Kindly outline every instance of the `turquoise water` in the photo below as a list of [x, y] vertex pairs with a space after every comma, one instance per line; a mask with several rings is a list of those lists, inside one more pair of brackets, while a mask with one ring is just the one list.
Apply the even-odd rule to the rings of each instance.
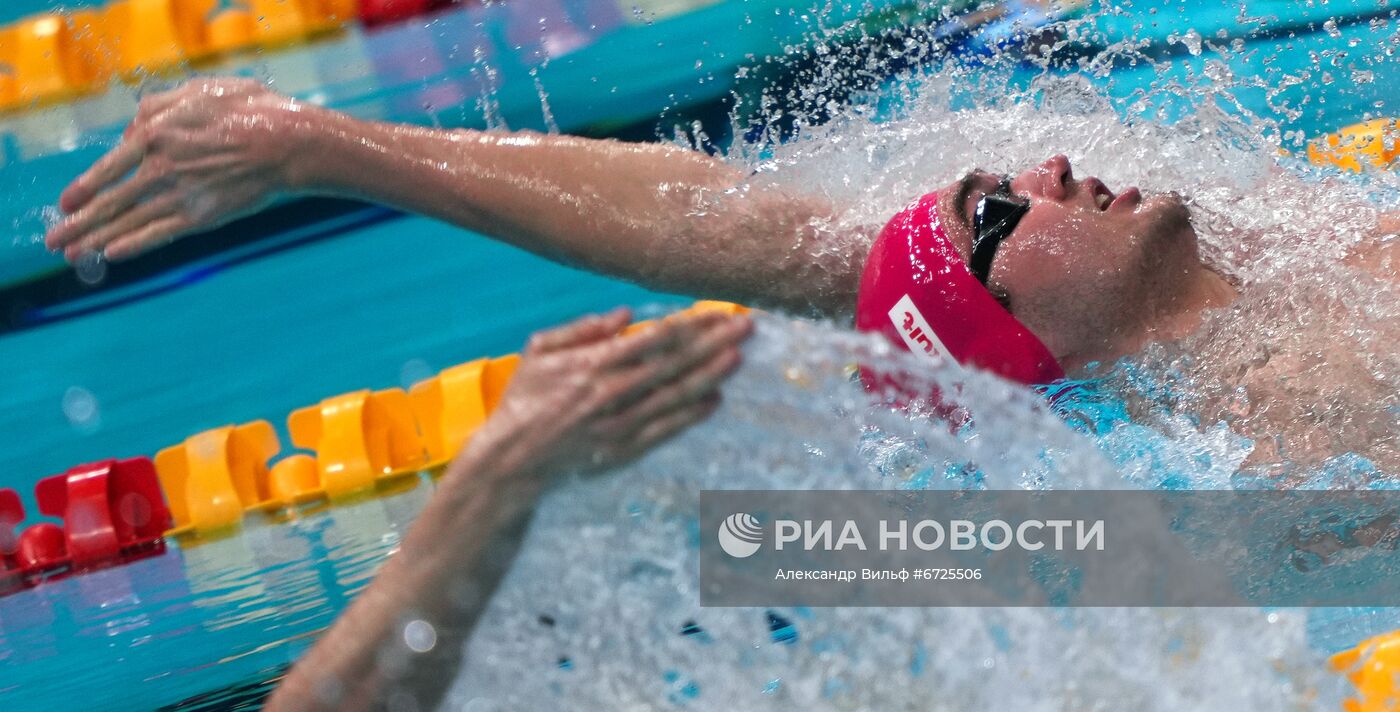
[[[432, 490], [426, 484], [409, 493], [337, 509], [332, 516], [316, 516], [290, 523], [248, 527], [242, 535], [188, 548], [176, 548], [161, 557], [70, 578], [0, 600], [0, 662], [6, 667], [0, 694], [8, 709], [77, 709], [77, 700], [91, 701], [83, 709], [150, 710], [245, 681], [263, 680], [278, 673], [281, 665], [296, 657], [370, 579], [375, 567], [397, 541], [397, 536]], [[225, 695], [214, 695], [207, 702], [223, 703]]]
[[[0, 337], [6, 368], [0, 378], [7, 407], [0, 411], [0, 485], [18, 488], [32, 512], [32, 483], [81, 461], [150, 453], [205, 428], [265, 417], [280, 427], [286, 412], [337, 393], [367, 387], [403, 386], [453, 364], [478, 356], [516, 351], [529, 333], [582, 313], [624, 304], [680, 304], [682, 300], [554, 265], [466, 232], [420, 218], [401, 218], [345, 231], [338, 237], [207, 273], [175, 290], [86, 316]], [[0, 600], [0, 699], [7, 708], [59, 708], [77, 699], [103, 700], [103, 709], [147, 709], [273, 673], [296, 657], [363, 585], [432, 489], [426, 481], [410, 493], [308, 515], [295, 523], [252, 526], [244, 535], [194, 548], [174, 548], [163, 557], [67, 580]], [[1313, 97], [1300, 117], [1283, 119], [1287, 129], [1314, 133], [1363, 119], [1380, 98], [1396, 95], [1400, 80], [1393, 63], [1377, 68], [1371, 84], [1312, 82], [1291, 90]], [[1257, 54], [1226, 61], [1237, 74], [1297, 71], [1310, 64], [1309, 52], [1342, 47], [1357, 39], [1366, 48], [1389, 41], [1396, 29], [1363, 23], [1285, 40], [1259, 40]], [[7, 184], [28, 186], [6, 204], [30, 209], [48, 202], [69, 174], [101, 148], [95, 146], [32, 163], [13, 162], [2, 170]], [[1160, 77], [1153, 69], [1128, 67], [1110, 76], [1106, 84], [1127, 110], [1135, 92]], [[3, 248], [5, 267], [40, 264], [32, 242]], [[510, 85], [522, 118], [531, 102], [538, 121], [538, 98], [522, 74]], [[696, 97], [713, 96], [692, 63], [679, 67], [669, 83], [696, 83]], [[1186, 54], [1174, 60], [1172, 75], [1201, 72], [1210, 57]], [[705, 16], [719, 28], [749, 14], [740, 3]], [[1255, 112], [1268, 113], [1263, 89], [1243, 91], [1241, 101]], [[549, 87], [557, 114], [566, 116], [572, 103], [560, 85]], [[621, 60], [626, 51], [615, 46], [602, 59]], [[602, 103], [578, 115], [607, 116]], [[413, 93], [436, 80], [418, 76]], [[456, 109], [432, 116], [462, 117]], [[1022, 67], [1025, 82], [1038, 71]]]
[[[824, 23], [858, 16], [868, 6], [847, 0], [829, 5], [822, 17], [798, 11], [787, 0], [638, 0], [514, 0], [436, 14], [367, 32], [352, 28], [336, 38], [273, 52], [239, 55], [217, 66], [199, 68], [199, 72], [256, 77], [285, 93], [371, 119], [434, 126], [608, 132], [673, 111], [716, 102], [735, 87], [737, 66], [782, 52]], [[0, 266], [0, 286], [64, 268], [62, 262], [42, 249], [42, 236], [50, 207], [66, 183], [114, 145], [143, 95], [172, 87], [184, 75], [152, 77], [138, 86], [113, 85], [105, 94], [42, 110], [0, 118], [0, 165], [8, 192], [0, 196], [0, 224], [7, 234]], [[64, 4], [43, 0], [39, 4], [56, 9]]]
[[[408, 218], [353, 232], [312, 247], [229, 269], [183, 289], [118, 308], [5, 337], [7, 405], [3, 412], [5, 485], [19, 489], [32, 513], [32, 481], [86, 460], [152, 453], [206, 427], [266, 417], [285, 433], [285, 413], [327, 396], [359, 388], [400, 386], [467, 359], [518, 350], [529, 333], [583, 313], [625, 304], [681, 303], [674, 299], [557, 266], [436, 222]], [[272, 526], [225, 541], [62, 582], [0, 600], [0, 699], [19, 708], [51, 709], [85, 692], [105, 701], [103, 709], [147, 709], [230, 684], [289, 661], [306, 645], [301, 637], [329, 624], [392, 544], [382, 538], [409, 519], [429, 485], [402, 496], [329, 511], [296, 528]], [[98, 411], [92, 421], [72, 423], [64, 416], [64, 394], [74, 387], [91, 394]], [[113, 685], [124, 691], [119, 701], [102, 693]]]

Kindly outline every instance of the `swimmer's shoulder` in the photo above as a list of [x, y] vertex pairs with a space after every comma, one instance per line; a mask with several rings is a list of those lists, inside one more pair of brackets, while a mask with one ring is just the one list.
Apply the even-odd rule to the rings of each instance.
[[1345, 261], [1347, 265], [1369, 273], [1378, 278], [1400, 285], [1400, 212], [1382, 213], [1375, 238], [1360, 241], [1352, 250]]

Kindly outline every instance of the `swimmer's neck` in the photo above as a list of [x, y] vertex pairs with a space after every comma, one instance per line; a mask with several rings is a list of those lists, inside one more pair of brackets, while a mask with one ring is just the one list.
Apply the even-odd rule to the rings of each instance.
[[1194, 333], [1201, 325], [1205, 310], [1225, 307], [1239, 297], [1238, 288], [1225, 276], [1206, 265], [1200, 264], [1189, 282], [1189, 287], [1154, 318], [1145, 334], [1147, 341], [1163, 341], [1179, 339]]
[[1061, 362], [1067, 372], [1074, 373], [1093, 363], [1110, 363], [1122, 357], [1137, 353], [1152, 343], [1177, 340], [1189, 336], [1201, 326], [1206, 310], [1226, 307], [1239, 296], [1239, 290], [1228, 278], [1200, 262], [1192, 267], [1183, 287], [1172, 299], [1163, 301], [1141, 323], [1140, 328], [1123, 333], [1109, 343], [1103, 343], [1096, 353], [1087, 353], [1061, 358]]

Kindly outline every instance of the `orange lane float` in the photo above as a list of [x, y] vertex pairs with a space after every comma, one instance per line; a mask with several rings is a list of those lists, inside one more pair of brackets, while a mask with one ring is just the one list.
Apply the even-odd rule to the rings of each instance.
[[106, 87], [116, 74], [119, 57], [116, 38], [110, 34], [104, 9], [79, 9], [69, 13], [64, 17], [68, 30], [66, 55], [70, 73], [92, 90], [100, 90]]
[[16, 61], [15, 31], [14, 27], [0, 27], [0, 110], [7, 110], [15, 107], [19, 102], [19, 81], [14, 69]]
[[[327, 398], [317, 405], [296, 410], [287, 419], [293, 443], [318, 455], [294, 454], [268, 466], [282, 448], [272, 424], [262, 420], [200, 432], [148, 459], [112, 460], [81, 466], [37, 483], [36, 495], [41, 513], [62, 518], [66, 524], [36, 523], [16, 537], [14, 528], [25, 519], [21, 502], [13, 489], [0, 492], [0, 594], [22, 588], [44, 579], [163, 552], [165, 536], [222, 534], [240, 526], [247, 512], [272, 510], [417, 484], [410, 476], [450, 461], [497, 406], [521, 359], [514, 354], [453, 366], [410, 389], [363, 390]], [[698, 302], [684, 312], [717, 310], [732, 314], [749, 311], [741, 306], [719, 302]], [[629, 331], [648, 327], [643, 323], [629, 327]]]
[[260, 420], [237, 426], [224, 426], [193, 435], [180, 444], [162, 450], [156, 455], [155, 464], [175, 525], [167, 534], [177, 536], [192, 533], [207, 534], [240, 526], [246, 511], [268, 509], [284, 504], [271, 495], [267, 462], [282, 449], [270, 422]]
[[205, 21], [195, 50], [186, 49], [197, 57], [220, 55], [254, 47], [273, 48], [296, 43], [312, 36], [334, 31], [355, 20], [358, 8], [355, 0], [249, 0], [239, 5], [220, 0], [186, 0], [202, 4]]
[[1358, 697], [1343, 701], [1343, 712], [1390, 712], [1400, 708], [1400, 629], [1363, 641], [1354, 648], [1334, 655], [1329, 662], [1335, 671], [1346, 674], [1357, 690]]
[[445, 369], [436, 376], [413, 385], [410, 391], [415, 415], [420, 426], [428, 456], [428, 467], [437, 467], [446, 464], [465, 444], [496, 406], [518, 364], [519, 356], [510, 355], [498, 358], [477, 360]]
[[302, 0], [303, 10], [313, 31], [320, 31], [333, 30], [355, 21], [360, 13], [359, 0]]
[[0, 584], [0, 592], [9, 592], [50, 578], [131, 561], [164, 553], [163, 533], [171, 521], [153, 465], [147, 457], [120, 460], [109, 460], [77, 466], [62, 474], [44, 478], [36, 484], [35, 493], [40, 514], [61, 518], [63, 526], [44, 521], [30, 526], [16, 538], [13, 529], [26, 518], [16, 491], [0, 489]]
[[269, 492], [274, 499], [288, 505], [299, 505], [324, 499], [328, 496], [322, 485], [318, 464], [314, 457], [304, 454], [294, 454], [283, 459], [274, 464], [269, 472], [268, 485]]
[[18, 81], [16, 100], [22, 104], [70, 96], [81, 88], [67, 66], [68, 27], [63, 18], [57, 15], [49, 14], [23, 20], [12, 29], [7, 38], [14, 45], [9, 54], [9, 63]]
[[275, 47], [294, 43], [303, 39], [310, 33], [312, 24], [303, 8], [304, 3], [288, 0], [248, 0], [255, 22], [255, 34], [258, 45], [265, 47]]
[[0, 89], [0, 106], [24, 106], [68, 99], [101, 87], [112, 75], [111, 51], [103, 47], [104, 41], [95, 12], [85, 11], [66, 16], [47, 14], [27, 18], [12, 26], [0, 30], [0, 63], [5, 65], [6, 76]]
[[[117, 0], [107, 6], [106, 19], [109, 35], [116, 38], [119, 74], [129, 81], [181, 67], [185, 63], [254, 47], [276, 47], [296, 42], [310, 34], [314, 25], [303, 11], [303, 4], [294, 0], [249, 0], [241, 4], [229, 4], [220, 0]], [[321, 19], [322, 27], [329, 20]]]
[[[715, 311], [730, 315], [751, 313], [749, 309], [741, 305], [727, 302], [705, 300], [701, 300], [696, 302], [691, 306], [661, 320], [665, 321], [686, 314], [691, 314], [708, 311]], [[624, 330], [623, 334], [631, 334], [647, 329], [656, 324], [657, 320], [647, 320], [630, 324]]]
[[[331, 499], [336, 499], [372, 490], [379, 481], [417, 473], [429, 463], [418, 429], [411, 400], [403, 390], [395, 388], [375, 392], [363, 390], [326, 399], [317, 405], [299, 409], [290, 414], [287, 422], [293, 443], [298, 447], [315, 451], [321, 487]], [[302, 481], [299, 472], [296, 481]]]
[[30, 17], [0, 29], [0, 111], [23, 108], [72, 98], [105, 87], [113, 75], [129, 82], [246, 49], [281, 47], [335, 31], [359, 20], [371, 25], [400, 20], [452, 4], [444, 0], [114, 0], [105, 6]]
[[1307, 150], [1309, 160], [1316, 165], [1331, 165], [1355, 172], [1376, 168], [1384, 169], [1394, 166], [1400, 158], [1400, 119], [1382, 118], [1348, 126], [1310, 143]]
[[176, 7], [172, 0], [117, 0], [107, 6], [105, 21], [117, 51], [117, 67], [119, 75], [126, 80], [135, 80], [144, 75], [153, 74], [181, 65], [187, 57], [181, 42], [182, 34], [189, 42], [196, 26], [187, 18], [177, 18]]
[[222, 55], [251, 47], [257, 42], [258, 24], [252, 12], [245, 8], [233, 6], [210, 10], [201, 40], [203, 52], [209, 55]]

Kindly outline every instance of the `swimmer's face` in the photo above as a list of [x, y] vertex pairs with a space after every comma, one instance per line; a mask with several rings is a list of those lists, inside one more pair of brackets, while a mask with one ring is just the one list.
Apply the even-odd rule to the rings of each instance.
[[[1143, 196], [1135, 186], [1115, 193], [1096, 178], [1075, 179], [1065, 156], [1056, 156], [1011, 178], [1011, 192], [1030, 200], [1030, 208], [996, 252], [989, 275], [988, 287], [1008, 304], [1011, 312], [1045, 342], [1054, 354], [1062, 359], [1105, 347], [1118, 335], [1150, 324], [1154, 311], [1187, 287], [1189, 274], [1200, 265], [1195, 236], [1182, 200], [1174, 194]], [[979, 199], [996, 190], [1000, 177], [976, 171], [940, 192], [940, 214], [952, 217], [946, 221], [948, 235], [967, 258], [973, 241], [972, 220]]]

